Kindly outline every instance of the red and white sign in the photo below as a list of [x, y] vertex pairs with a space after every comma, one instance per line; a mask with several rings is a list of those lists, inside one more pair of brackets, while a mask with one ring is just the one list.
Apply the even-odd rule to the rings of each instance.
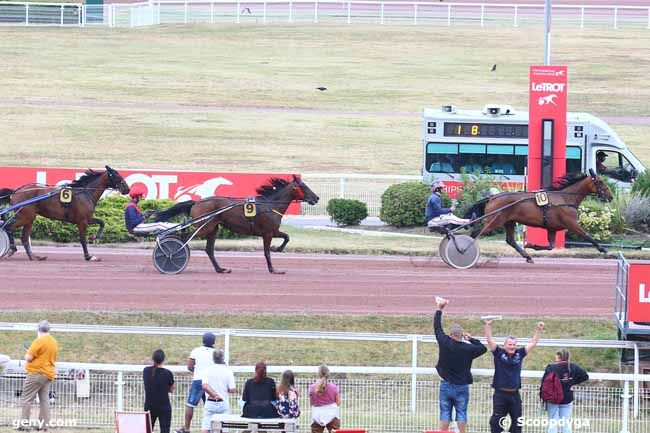
[[[203, 172], [143, 170], [125, 170], [117, 169], [129, 186], [140, 184], [145, 187], [147, 194], [146, 199], [168, 199], [176, 201], [197, 200], [215, 195], [238, 198], [243, 198], [255, 195], [255, 189], [268, 181], [272, 176], [290, 180], [292, 174]], [[31, 183], [37, 183], [49, 185], [57, 185], [71, 182], [84, 174], [85, 169], [61, 168], [5, 167], [0, 167], [0, 187], [14, 188]], [[287, 210], [286, 214], [300, 214], [300, 204], [293, 203]]]
[[[444, 185], [444, 191], [453, 199], [459, 199], [462, 193], [463, 182], [455, 180], [443, 180]], [[522, 191], [524, 186], [523, 182], [505, 181], [496, 182], [503, 191], [509, 191], [511, 192]]]
[[650, 263], [630, 263], [629, 267], [628, 282], [628, 320], [635, 322], [650, 322]]
[[[549, 120], [553, 123], [552, 146], [552, 180], [556, 179], [564, 175], [566, 170], [566, 123], [567, 101], [567, 66], [531, 66], [529, 80], [529, 123], [528, 168], [528, 178], [527, 191], [534, 191], [550, 185], [542, 185], [543, 151], [543, 122]], [[548, 242], [546, 230], [531, 227], [526, 230], [526, 243], [543, 246], [547, 246]], [[564, 232], [557, 232], [556, 237], [556, 247], [560, 248], [564, 247]]]

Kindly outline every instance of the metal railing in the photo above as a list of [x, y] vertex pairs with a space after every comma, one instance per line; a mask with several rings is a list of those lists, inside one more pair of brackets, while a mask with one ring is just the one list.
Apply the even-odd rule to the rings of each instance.
[[[125, 4], [86, 5], [66, 3], [44, 3], [0, 2], [0, 24], [27, 25], [87, 25], [98, 24], [113, 27], [131, 27], [158, 24], [227, 23], [251, 23], [256, 24], [289, 23], [388, 24], [451, 26], [455, 25], [496, 26], [508, 26], [515, 27], [544, 24], [544, 4], [493, 4], [489, 2], [461, 3], [381, 1], [296, 0], [235, 1], [193, 0], [189, 1], [163, 0]], [[553, 26], [568, 26], [582, 28], [650, 28], [650, 6], [621, 6], [612, 1], [612, 5], [553, 5]]]

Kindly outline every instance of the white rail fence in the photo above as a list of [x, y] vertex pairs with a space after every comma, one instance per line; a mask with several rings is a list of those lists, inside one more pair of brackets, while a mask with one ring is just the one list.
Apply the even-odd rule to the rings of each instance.
[[[433, 369], [419, 367], [418, 354], [424, 344], [435, 344], [435, 338], [429, 335], [227, 329], [179, 328], [75, 325], [53, 325], [53, 333], [131, 334], [189, 336], [199, 336], [209, 330], [219, 336], [218, 344], [224, 348], [228, 361], [234, 342], [245, 345], [248, 338], [279, 338], [285, 347], [293, 341], [308, 339], [319, 340], [401, 342], [411, 355], [410, 367], [330, 366], [344, 397], [344, 425], [366, 427], [372, 432], [413, 432], [436, 426], [438, 417], [438, 380]], [[590, 427], [584, 430], [591, 433], [612, 432], [646, 433], [650, 420], [650, 375], [639, 374], [639, 351], [650, 349], [646, 344], [627, 341], [544, 339], [538, 345], [549, 347], [611, 348], [633, 350], [634, 365], [632, 374], [590, 373], [590, 386], [577, 387], [575, 418], [589, 419]], [[91, 371], [91, 392], [88, 398], [76, 398], [75, 380], [65, 380], [70, 376], [64, 375], [55, 384], [56, 402], [53, 417], [57, 419], [75, 419], [78, 426], [107, 426], [113, 423], [113, 410], [139, 410], [144, 402], [140, 371], [143, 365], [58, 363], [59, 369], [86, 369]], [[491, 409], [491, 390], [489, 383], [493, 369], [476, 369], [472, 371], [478, 379], [471, 392], [470, 421], [473, 431], [489, 431], [487, 422]], [[0, 423], [8, 424], [18, 416], [18, 397], [22, 385], [19, 365], [14, 361], [10, 370], [0, 377]], [[525, 383], [522, 394], [525, 417], [539, 418], [538, 384], [542, 371], [523, 371]], [[301, 392], [304, 423], [309, 420], [307, 388], [316, 371], [316, 366], [271, 366], [268, 371], [277, 377], [287, 367], [299, 374], [298, 386]], [[189, 376], [179, 375], [178, 380], [180, 388], [174, 396], [175, 420], [179, 423], [189, 381]], [[34, 325], [25, 323], [0, 323], [0, 331], [33, 331]], [[239, 391], [245, 379], [253, 370], [253, 366], [232, 366], [238, 374]], [[177, 373], [184, 373], [184, 366], [168, 367]], [[525, 429], [530, 432], [546, 431], [540, 426]], [[613, 386], [603, 386], [600, 381], [610, 382]], [[521, 339], [519, 344], [526, 344], [529, 339]], [[234, 398], [233, 407], [238, 407]]]
[[[458, 3], [390, 1], [290, 0], [242, 1], [224, 1], [202, 0], [180, 1], [171, 0], [153, 1], [125, 4], [88, 5], [68, 3], [44, 3], [0, 2], [0, 24], [23, 25], [103, 25], [111, 27], [131, 27], [158, 24], [233, 23], [269, 24], [286, 23], [387, 24], [453, 26], [457, 25], [494, 26], [519, 26], [542, 25], [544, 21], [544, 3], [524, 4]], [[612, 5], [553, 5], [553, 25], [577, 28], [650, 28], [650, 6], [621, 6], [612, 1]]]

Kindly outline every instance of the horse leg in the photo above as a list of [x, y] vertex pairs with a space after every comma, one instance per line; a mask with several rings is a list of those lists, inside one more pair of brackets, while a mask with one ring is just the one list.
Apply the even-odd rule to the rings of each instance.
[[105, 224], [103, 220], [96, 218], [92, 218], [90, 224], [95, 224], [99, 225], [99, 227], [98, 232], [94, 235], [90, 235], [90, 240], [96, 240], [100, 239], [103, 235], [104, 227], [105, 229]]
[[599, 251], [605, 255], [609, 254], [608, 250], [602, 246], [595, 240], [581, 227], [577, 221], [570, 221], [567, 225], [567, 229], [572, 232], [585, 239], [597, 248]]
[[218, 264], [214, 255], [214, 251], [216, 238], [219, 227], [217, 224], [214, 229], [207, 234], [206, 248], [205, 251], [209, 258], [214, 268], [217, 273], [229, 273], [232, 271], [229, 269], [220, 267]]
[[32, 223], [27, 224], [23, 225], [22, 229], [21, 240], [24, 248], [28, 256], [30, 261], [34, 259], [40, 261], [48, 259], [44, 256], [39, 256], [33, 255], [31, 248], [31, 239]]
[[548, 244], [549, 242], [548, 250], [553, 250], [555, 247], [555, 245], [556, 231], [554, 230], [547, 229], [547, 234]]
[[520, 247], [520, 245], [516, 242], [515, 237], [515, 221], [509, 221], [504, 224], [506, 231], [506, 240], [507, 244], [514, 248], [523, 258], [525, 258], [528, 263], [534, 263], [532, 257], [526, 253], [524, 249]]
[[290, 239], [288, 234], [285, 233], [280, 231], [278, 231], [274, 234], [273, 238], [282, 238], [283, 242], [279, 247], [275, 247], [271, 246], [270, 249], [273, 252], [283, 252], [284, 249], [288, 243]]
[[263, 241], [264, 253], [267, 264], [268, 269], [270, 273], [275, 274], [284, 274], [284, 271], [278, 271], [274, 269], [271, 262], [270, 247], [272, 239], [272, 234], [263, 234]]
[[87, 227], [87, 223], [81, 223], [78, 225], [79, 239], [83, 250], [85, 261], [100, 261], [100, 259], [96, 257], [89, 254], [87, 246], [86, 233]]

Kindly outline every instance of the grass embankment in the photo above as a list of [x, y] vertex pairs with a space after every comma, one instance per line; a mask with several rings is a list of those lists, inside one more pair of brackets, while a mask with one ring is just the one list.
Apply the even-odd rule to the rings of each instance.
[[[99, 166], [109, 163], [117, 167], [193, 169], [262, 172], [345, 172], [418, 174], [421, 166], [421, 108], [451, 103], [460, 107], [478, 109], [488, 102], [508, 103], [521, 110], [527, 110], [529, 65], [541, 62], [543, 29], [535, 27], [503, 28], [355, 25], [226, 25], [156, 26], [136, 29], [78, 28], [5, 28], [0, 43], [4, 73], [0, 75], [0, 128], [4, 131], [0, 165]], [[650, 33], [646, 30], [612, 30], [564, 29], [553, 35], [553, 62], [569, 67], [569, 109], [604, 116], [647, 116], [650, 111], [650, 89], [645, 72], [650, 64]], [[608, 121], [635, 153], [650, 166], [650, 126], [617, 119]], [[318, 86], [328, 87], [324, 93], [314, 89]]]
[[[186, 314], [138, 313], [53, 312], [38, 311], [34, 312], [0, 312], [0, 322], [31, 322], [46, 317], [53, 323], [110, 325], [264, 329], [424, 334], [432, 335], [432, 316], [341, 316], [319, 315], [219, 314], [190, 315]], [[349, 366], [411, 366], [411, 343], [284, 339], [232, 337], [231, 342], [231, 365], [252, 365], [262, 359], [273, 365], [318, 365], [323, 364]], [[62, 333], [54, 333], [60, 344], [60, 361], [81, 362], [148, 364], [153, 350], [163, 348], [167, 354], [167, 364], [183, 366], [191, 349], [200, 344], [200, 337], [189, 337], [138, 335]], [[539, 318], [544, 320], [547, 328], [544, 338], [616, 339], [616, 329], [612, 320]], [[610, 349], [572, 349], [573, 359], [591, 371], [618, 371], [618, 351]], [[512, 335], [531, 338], [538, 319], [513, 318], [494, 323], [495, 336]], [[0, 345], [4, 353], [15, 359], [25, 354], [21, 344], [34, 338], [34, 332], [0, 332]], [[554, 358], [555, 348], [538, 347], [526, 360], [525, 369], [541, 369]], [[444, 319], [443, 326], [457, 321], [470, 333], [482, 336], [482, 324], [477, 317], [461, 317], [449, 316]], [[419, 343], [418, 365], [422, 367], [433, 367], [437, 358], [437, 345]], [[474, 363], [476, 368], [492, 368], [491, 356], [483, 356]], [[223, 346], [223, 339], [219, 339], [218, 344]]]

